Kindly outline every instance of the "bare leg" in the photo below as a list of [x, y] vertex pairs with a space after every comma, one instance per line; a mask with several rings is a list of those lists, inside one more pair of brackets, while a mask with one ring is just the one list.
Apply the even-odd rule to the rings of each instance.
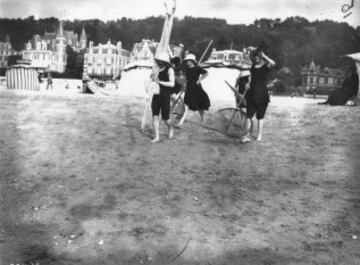
[[185, 109], [183, 115], [180, 120], [178, 124], [176, 126], [180, 127], [184, 123], [188, 110], [189, 109], [187, 105], [185, 105]]
[[200, 110], [199, 112], [201, 117], [201, 124], [204, 125], [205, 123], [205, 111], [204, 110]]
[[256, 138], [257, 141], [261, 141], [262, 139], [263, 123], [263, 119], [259, 119], [258, 122], [258, 134]]
[[173, 138], [174, 134], [174, 130], [173, 126], [170, 121], [171, 120], [167, 120], [165, 121], [164, 121], [168, 128], [168, 138], [171, 139]]
[[160, 139], [159, 134], [159, 116], [153, 116], [153, 126], [155, 134], [154, 140], [153, 138], [151, 141], [153, 143], [159, 142]]
[[248, 142], [251, 140], [250, 135], [251, 123], [251, 119], [247, 118], [246, 121], [246, 131], [247, 133], [241, 138], [241, 142], [243, 143]]

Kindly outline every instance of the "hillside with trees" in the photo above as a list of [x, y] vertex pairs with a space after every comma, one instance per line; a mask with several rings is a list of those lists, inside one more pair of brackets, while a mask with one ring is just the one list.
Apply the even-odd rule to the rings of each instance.
[[[328, 20], [311, 22], [301, 17], [291, 17], [284, 20], [276, 19], [258, 19], [249, 25], [233, 25], [227, 24], [226, 20], [205, 18], [186, 17], [182, 19], [175, 19], [171, 41], [175, 44], [183, 43], [186, 49], [200, 56], [210, 40], [214, 40], [213, 47], [219, 50], [232, 48], [238, 50], [248, 46], [257, 46], [261, 41], [265, 41], [270, 47], [270, 55], [277, 63], [277, 71], [285, 67], [291, 71], [290, 83], [296, 83], [300, 82], [297, 78], [302, 67], [313, 59], [319, 65], [333, 67], [341, 67], [351, 62], [341, 55], [360, 51], [360, 26], [356, 29], [345, 23], [340, 23]], [[65, 30], [72, 30], [80, 34], [84, 26], [89, 40], [94, 40], [94, 44], [107, 42], [110, 38], [113, 43], [121, 40], [125, 49], [131, 50], [134, 43], [144, 38], [159, 40], [163, 24], [162, 16], [136, 20], [125, 18], [105, 22], [98, 19], [65, 21], [64, 26]], [[23, 49], [25, 42], [32, 38], [34, 34], [44, 34], [44, 32], [56, 32], [59, 22], [57, 18], [36, 19], [32, 16], [25, 19], [0, 19], [0, 40], [4, 40], [6, 35], [10, 35], [13, 47], [17, 50]]]

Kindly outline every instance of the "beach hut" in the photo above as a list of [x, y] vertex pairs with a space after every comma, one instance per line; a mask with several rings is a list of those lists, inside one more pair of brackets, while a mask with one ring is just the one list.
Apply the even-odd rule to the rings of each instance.
[[32, 67], [28, 65], [14, 65], [10, 67], [9, 66], [6, 72], [6, 85], [7, 89], [25, 90], [34, 91], [39, 91], [40, 89], [40, 83], [38, 78], [38, 74], [37, 70]]

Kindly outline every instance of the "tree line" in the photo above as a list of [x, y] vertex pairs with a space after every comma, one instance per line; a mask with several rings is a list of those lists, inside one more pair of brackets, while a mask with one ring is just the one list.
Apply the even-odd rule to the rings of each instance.
[[[314, 60], [316, 64], [332, 67], [343, 67], [351, 62], [342, 56], [349, 53], [359, 52], [360, 42], [360, 27], [354, 28], [345, 23], [341, 23], [328, 20], [310, 22], [306, 19], [301, 17], [290, 17], [286, 19], [258, 19], [249, 25], [239, 24], [235, 25], [229, 24], [222, 19], [185, 17], [181, 19], [175, 18], [171, 39], [172, 44], [184, 44], [185, 48], [199, 57], [205, 49], [211, 39], [214, 39], [213, 45], [217, 50], [228, 49], [242, 50], [246, 46], [255, 46], [264, 41], [270, 48], [270, 57], [276, 61], [276, 74], [284, 67], [291, 70], [294, 79], [290, 82], [296, 83], [301, 82], [295, 78], [298, 77], [302, 67]], [[64, 21], [64, 30], [74, 30], [79, 36], [84, 26], [88, 39], [93, 41], [95, 45], [99, 43], [106, 43], [110, 38], [113, 43], [121, 41], [124, 49], [131, 50], [134, 44], [144, 38], [159, 41], [164, 21], [162, 16], [139, 19], [122, 18], [105, 22], [99, 19]], [[36, 19], [31, 16], [24, 19], [10, 19], [4, 18], [0, 19], [0, 40], [5, 40], [6, 34], [10, 36], [13, 47], [17, 50], [22, 50], [26, 42], [35, 34], [42, 34], [46, 32], [55, 32], [58, 28], [59, 22], [56, 17]]]

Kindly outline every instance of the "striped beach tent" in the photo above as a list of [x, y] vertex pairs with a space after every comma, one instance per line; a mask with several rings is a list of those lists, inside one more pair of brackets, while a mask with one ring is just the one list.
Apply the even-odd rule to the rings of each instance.
[[10, 67], [9, 66], [6, 72], [6, 81], [7, 89], [26, 90], [35, 91], [39, 91], [40, 89], [40, 83], [38, 79], [38, 74], [37, 70], [32, 67], [28, 65], [14, 65]]

